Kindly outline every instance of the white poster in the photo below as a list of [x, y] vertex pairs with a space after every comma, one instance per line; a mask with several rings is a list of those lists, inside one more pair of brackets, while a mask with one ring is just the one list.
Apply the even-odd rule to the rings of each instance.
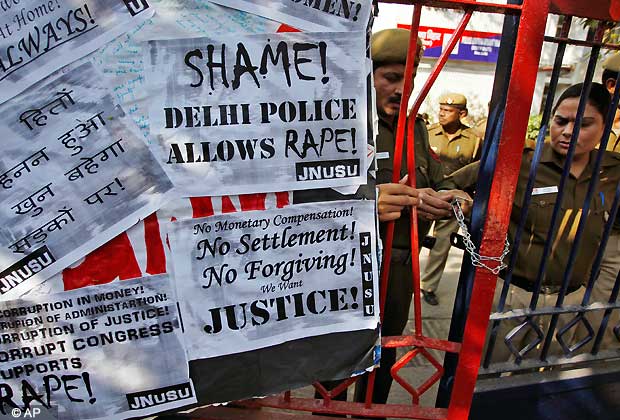
[[215, 215], [258, 210], [277, 209], [289, 206], [293, 195], [288, 192], [280, 192], [237, 196], [207, 197], [195, 197], [169, 201], [161, 209], [142, 220], [130, 228], [38, 286], [31, 289], [26, 296], [55, 293], [95, 285], [169, 272], [169, 260], [165, 253], [167, 239], [163, 226], [167, 222], [174, 220], [209, 217]]
[[348, 33], [346, 37], [333, 33], [290, 33], [245, 35], [149, 42], [145, 49], [146, 82], [149, 89], [149, 121], [153, 152], [157, 156], [181, 195], [190, 196], [241, 194], [366, 184], [367, 100], [367, 74], [365, 70], [365, 32]]
[[365, 31], [372, 13], [372, 0], [210, 0], [215, 3], [245, 11], [276, 20], [304, 31]]
[[15, 298], [106, 242], [158, 209], [164, 203], [164, 194], [172, 188], [171, 183], [143, 141], [134, 123], [115, 102], [92, 64], [85, 64], [52, 80], [44, 80], [15, 99], [0, 106], [0, 136], [3, 140], [3, 153], [0, 159], [0, 280], [0, 297], [4, 299]]
[[0, 8], [0, 103], [4, 102], [18, 94], [28, 87], [64, 66], [88, 54], [149, 18], [153, 13], [146, 0], [1, 0]]
[[179, 316], [173, 290], [167, 275], [153, 277], [91, 287], [73, 291], [18, 300], [0, 302], [0, 413], [6, 416], [36, 408], [43, 410], [42, 418], [49, 409], [49, 417], [62, 420], [87, 419], [119, 419], [146, 415], [194, 403], [195, 396], [188, 374], [188, 364], [182, 341]]
[[155, 15], [122, 36], [107, 44], [88, 57], [104, 75], [115, 98], [133, 118], [147, 139], [149, 131], [148, 110], [149, 98], [145, 84], [141, 45], [142, 41], [154, 39], [172, 39], [198, 37], [216, 33], [247, 33], [276, 32], [282, 24], [252, 14], [214, 4], [206, 0], [149, 0], [149, 6], [155, 10]]
[[378, 285], [374, 205], [372, 201], [349, 200], [295, 205], [273, 211], [255, 211], [173, 222], [168, 225], [172, 255], [173, 271], [182, 312], [189, 360], [200, 359], [248, 351], [310, 336], [338, 332], [376, 328], [378, 321]]

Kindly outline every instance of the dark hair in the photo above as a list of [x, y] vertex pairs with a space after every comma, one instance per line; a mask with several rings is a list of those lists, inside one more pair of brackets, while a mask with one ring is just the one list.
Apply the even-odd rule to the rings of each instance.
[[611, 79], [616, 80], [618, 76], [618, 72], [607, 69], [604, 69], [602, 74], [601, 81], [603, 85], [606, 85], [607, 80]]
[[[611, 102], [611, 98], [609, 93], [603, 85], [599, 83], [593, 82], [590, 91], [588, 99], [589, 104], [595, 107], [602, 116], [604, 121], [607, 116]], [[583, 83], [579, 83], [571, 86], [564, 91], [560, 96], [553, 110], [554, 113], [563, 101], [570, 98], [580, 98], [583, 87]]]

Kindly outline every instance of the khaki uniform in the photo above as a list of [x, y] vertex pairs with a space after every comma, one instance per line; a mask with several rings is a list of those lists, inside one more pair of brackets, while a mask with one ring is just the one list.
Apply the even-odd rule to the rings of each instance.
[[466, 165], [479, 159], [481, 150], [481, 141], [473, 129], [463, 124], [452, 137], [452, 139], [448, 138], [441, 125], [438, 123], [429, 127], [428, 132], [430, 145], [433, 151], [439, 155], [446, 175], [450, 174]]
[[[511, 290], [504, 311], [523, 307], [523, 303], [527, 301], [535, 282], [555, 203], [558, 195], [555, 187], [559, 186], [565, 157], [557, 154], [547, 142], [543, 148], [534, 188], [512, 278]], [[590, 210], [572, 271], [565, 303], [579, 303], [585, 289], [582, 285], [588, 280], [595, 255], [599, 247], [607, 215], [611, 208], [616, 185], [620, 178], [620, 155], [609, 153], [603, 157], [597, 190], [590, 205]], [[581, 207], [586, 195], [597, 150], [590, 153], [590, 162], [578, 179], [570, 175], [566, 182], [562, 208], [559, 215], [559, 220], [540, 294], [548, 295], [540, 298], [539, 307], [549, 300], [550, 295], [556, 296], [562, 282], [581, 214]], [[534, 149], [525, 148], [510, 218], [509, 239], [514, 238], [522, 211], [522, 204]], [[474, 187], [480, 163], [473, 163], [452, 174], [449, 180], [462, 189]], [[509, 352], [503, 341], [505, 334], [521, 322], [509, 320], [501, 323], [493, 361], [504, 360]], [[528, 343], [528, 335], [521, 335], [512, 342], [520, 349]], [[558, 329], [571, 319], [574, 315], [562, 315], [559, 320]], [[537, 319], [541, 326], [549, 321]], [[498, 305], [499, 292], [493, 305]], [[560, 346], [555, 342], [555, 352]]]
[[[404, 210], [402, 215], [395, 223], [392, 256], [383, 322], [381, 330], [383, 336], [401, 335], [406, 325], [413, 291], [413, 283], [410, 256], [410, 213]], [[446, 184], [439, 158], [431, 153], [427, 130], [422, 118], [417, 118], [414, 127], [417, 188], [426, 188], [443, 189]], [[394, 150], [395, 146], [396, 129], [380, 119], [378, 134], [376, 140], [377, 152], [389, 152], [389, 158], [378, 160], [377, 184], [392, 183]], [[386, 403], [392, 380], [390, 370], [396, 359], [396, 350], [392, 348], [382, 348], [381, 361], [376, 376], [373, 397], [374, 403]], [[355, 401], [364, 401], [366, 389], [366, 378], [362, 378], [356, 387]], [[421, 239], [426, 235], [430, 227], [430, 223], [418, 218], [418, 234]], [[405, 139], [403, 158], [399, 180], [407, 174], [406, 143], [409, 139]], [[380, 228], [381, 238], [385, 241], [386, 223], [381, 223]]]
[[[440, 156], [445, 174], [450, 174], [466, 165], [479, 159], [481, 150], [481, 140], [472, 129], [462, 124], [450, 140], [440, 124], [435, 124], [429, 128], [429, 141], [432, 149]], [[435, 222], [434, 229], [435, 244], [431, 250], [421, 280], [422, 289], [428, 291], [436, 291], [443, 273], [451, 246], [450, 239], [452, 233], [458, 231], [458, 224], [455, 218]]]

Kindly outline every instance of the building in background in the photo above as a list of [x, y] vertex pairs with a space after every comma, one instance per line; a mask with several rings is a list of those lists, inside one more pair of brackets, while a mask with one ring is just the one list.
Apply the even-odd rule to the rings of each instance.
[[[428, 113], [431, 122], [437, 122], [437, 102], [439, 97], [447, 92], [455, 91], [462, 92], [468, 99], [469, 114], [467, 124], [472, 125], [487, 115], [487, 105], [491, 97], [496, 64], [499, 50], [503, 20], [503, 15], [475, 13], [469, 23], [464, 34], [420, 109], [420, 113]], [[413, 98], [418, 94], [436, 61], [462, 16], [462, 12], [425, 7], [422, 12], [419, 35], [424, 43], [426, 50], [418, 70]], [[589, 56], [589, 48], [567, 46], [557, 92], [557, 96], [567, 87], [583, 80]], [[542, 53], [531, 111], [532, 116], [541, 112], [548, 86], [557, 45], [545, 42]], [[396, 27], [409, 27], [413, 6], [379, 3], [379, 14], [374, 23], [373, 31]], [[574, 19], [569, 37], [579, 39], [585, 39], [587, 31], [580, 19]], [[549, 15], [546, 31], [546, 35], [554, 36], [559, 32], [558, 15]], [[600, 67], [594, 80], [599, 80], [601, 71]]]

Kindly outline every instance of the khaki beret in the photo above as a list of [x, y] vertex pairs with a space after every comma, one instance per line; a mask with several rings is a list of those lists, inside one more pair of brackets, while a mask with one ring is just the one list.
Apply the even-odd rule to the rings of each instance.
[[[371, 47], [372, 59], [375, 65], [380, 64], [405, 64], [406, 62], [410, 33], [409, 29], [395, 28], [393, 29], [387, 29], [374, 33], [371, 40]], [[418, 48], [422, 46], [422, 41], [418, 38], [417, 42]]]
[[461, 94], [457, 93], [449, 93], [442, 95], [439, 99], [439, 103], [443, 105], [449, 105], [464, 108], [467, 106], [467, 100], [465, 96]]
[[620, 53], [614, 53], [605, 59], [602, 64], [603, 69], [604, 69], [615, 72], [620, 72]]

